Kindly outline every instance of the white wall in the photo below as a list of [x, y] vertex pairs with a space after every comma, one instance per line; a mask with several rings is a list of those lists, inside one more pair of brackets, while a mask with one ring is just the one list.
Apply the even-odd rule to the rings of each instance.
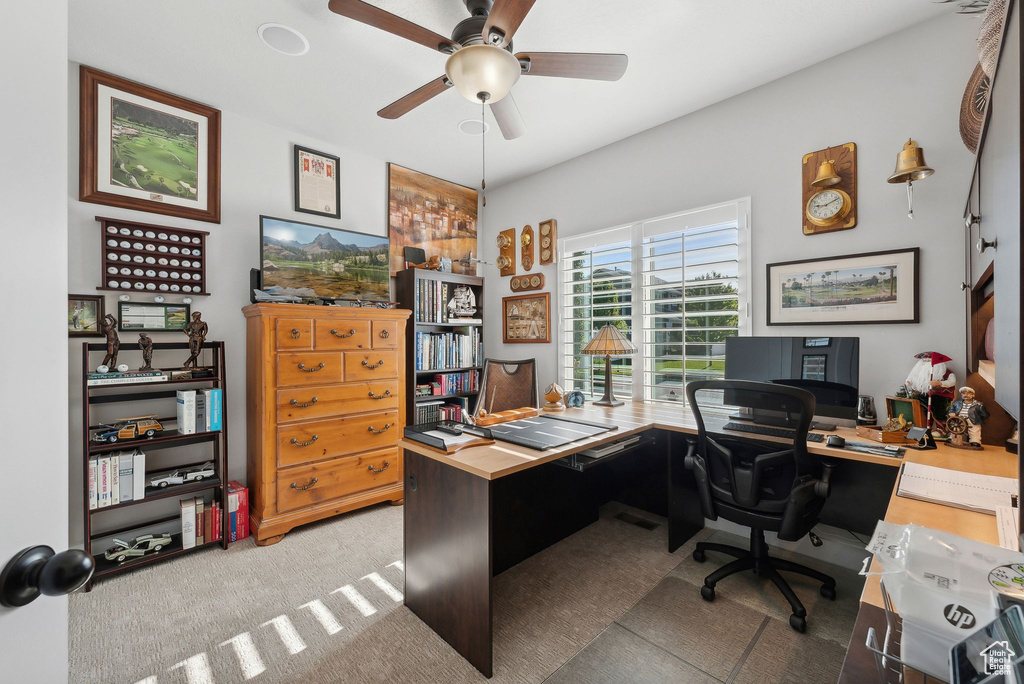
[[[246, 482], [245, 331], [242, 307], [249, 304], [249, 268], [259, 267], [259, 215], [264, 214], [333, 227], [384, 235], [387, 229], [386, 161], [350, 152], [334, 144], [291, 133], [228, 110], [230, 102], [207, 103], [222, 110], [222, 219], [220, 224], [192, 221], [77, 201], [78, 173], [78, 63], [67, 66], [71, 92], [68, 110], [70, 139], [68, 230], [69, 292], [92, 293], [100, 282], [100, 228], [95, 216], [126, 218], [153, 224], [209, 230], [207, 277], [210, 296], [193, 297], [192, 311], [200, 310], [210, 327], [209, 340], [225, 340], [228, 371], [229, 477]], [[341, 156], [342, 219], [336, 220], [293, 211], [293, 147], [296, 143]], [[71, 361], [65, 383], [71, 385], [70, 448], [71, 538], [74, 545], [82, 542], [81, 497], [81, 341], [99, 342], [102, 338], [80, 338], [70, 342]], [[186, 341], [184, 334], [164, 333], [152, 335], [155, 341]], [[141, 360], [137, 352], [123, 352], [119, 360], [134, 366]], [[106, 309], [116, 314], [117, 294], [106, 292]], [[122, 342], [137, 342], [137, 335], [121, 333]], [[180, 302], [183, 295], [165, 294], [168, 302]], [[142, 301], [152, 301], [152, 293], [132, 295]], [[103, 523], [117, 520], [111, 514]], [[161, 83], [146, 83], [159, 89]]]
[[[45, 543], [59, 552], [67, 549], [67, 438], [61, 427], [68, 396], [66, 379], [67, 231], [67, 200], [62, 190], [68, 153], [66, 136], [68, 93], [66, 79], [68, 2], [17, 3], [5, 8], [5, 25], [11, 28], [0, 44], [0, 93], [4, 94], [0, 115], [0, 129], [6, 132], [0, 169], [0, 229], [4, 237], [4, 256], [0, 276], [0, 317], [4, 322], [3, 361], [0, 365], [0, 425], [4, 490], [0, 500], [0, 567], [22, 548]], [[0, 608], [0, 680], [13, 682], [62, 682], [67, 680], [67, 598], [42, 597], [28, 606], [15, 609]]]
[[[973, 161], [958, 137], [957, 118], [963, 89], [976, 61], [976, 21], [950, 14], [862, 47], [756, 89], [488, 192], [480, 246], [481, 257], [493, 263], [497, 251], [494, 239], [498, 231], [556, 218], [561, 238], [749, 195], [752, 203], [752, 284], [753, 334], [786, 336], [827, 335], [861, 336], [861, 390], [880, 401], [904, 380], [917, 352], [934, 348], [953, 357], [960, 377], [964, 369], [963, 262], [962, 211]], [[774, 262], [908, 247], [921, 246], [921, 324], [769, 327], [765, 324], [765, 264]], [[804, 153], [851, 141], [858, 143], [858, 226], [852, 230], [814, 236], [801, 233], [801, 160]], [[920, 142], [936, 174], [915, 185], [915, 221], [908, 220], [904, 186], [887, 184], [899, 150], [910, 135]], [[541, 388], [558, 376], [557, 345], [502, 345], [500, 325], [485, 330], [486, 355], [499, 358], [538, 357]], [[507, 278], [499, 279], [493, 266], [482, 270], [488, 276], [485, 307], [499, 317], [501, 297], [511, 295]], [[685, 87], [685, 75], [666, 74], [666, 87]], [[551, 293], [555, 293], [556, 267], [543, 267]]]

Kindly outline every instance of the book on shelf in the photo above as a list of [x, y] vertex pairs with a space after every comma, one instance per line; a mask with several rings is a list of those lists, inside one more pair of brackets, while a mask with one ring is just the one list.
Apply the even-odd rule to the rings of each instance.
[[448, 307], [448, 303], [455, 293], [455, 285], [447, 282], [421, 279], [416, 282], [413, 306], [415, 313], [415, 322], [427, 324], [461, 324], [465, 325], [478, 324], [483, 321], [478, 318], [464, 318], [451, 316]]
[[437, 390], [432, 393], [443, 396], [458, 394], [477, 392], [479, 381], [479, 370], [472, 370], [463, 372], [439, 374], [435, 375], [431, 384], [437, 386]]
[[98, 508], [104, 508], [110, 505], [110, 489], [109, 470], [110, 460], [109, 456], [102, 456], [97, 458], [98, 488]]
[[196, 390], [177, 390], [176, 395], [177, 412], [176, 417], [177, 427], [179, 434], [194, 434], [196, 431], [195, 413], [196, 409]]
[[146, 454], [140, 449], [136, 449], [132, 455], [133, 465], [133, 484], [132, 488], [133, 500], [141, 500], [145, 498], [146, 468]]
[[179, 501], [181, 516], [182, 549], [188, 549], [196, 547], [196, 504], [195, 499], [183, 499]]
[[422, 424], [448, 420], [460, 422], [464, 422], [469, 413], [468, 398], [463, 397], [452, 399], [448, 401], [439, 400], [419, 403], [416, 408], [415, 424]]
[[204, 500], [199, 497], [195, 497], [195, 514], [196, 522], [195, 527], [196, 545], [199, 546], [205, 542], [204, 506]]
[[168, 380], [168, 376], [161, 371], [136, 371], [138, 372], [91, 373], [87, 374], [86, 379], [87, 386], [98, 386], [121, 385], [155, 382], [160, 382]]
[[234, 542], [246, 538], [249, 534], [248, 489], [233, 479], [228, 485], [228, 510], [230, 517], [230, 532], [229, 541]]
[[120, 501], [119, 456], [115, 453], [109, 456], [108, 474], [110, 481], [110, 505], [117, 505]]
[[420, 332], [415, 333], [415, 370], [433, 370], [458, 369], [482, 365], [483, 355], [481, 332], [477, 327], [467, 333], [447, 332], [432, 333]]
[[88, 497], [90, 510], [132, 501], [145, 499], [145, 453], [139, 449], [130, 452], [124, 451], [89, 458], [88, 464]]
[[119, 496], [116, 503], [126, 502], [133, 500], [134, 473], [133, 453], [119, 452], [116, 455], [118, 466], [118, 476]]
[[222, 401], [223, 393], [221, 389], [214, 388], [197, 390], [177, 390], [177, 412], [176, 417], [179, 434], [194, 434], [221, 430], [223, 425], [223, 412]]
[[88, 484], [89, 506], [89, 510], [94, 510], [98, 507], [97, 492], [97, 466], [95, 458], [90, 458], [88, 462]]

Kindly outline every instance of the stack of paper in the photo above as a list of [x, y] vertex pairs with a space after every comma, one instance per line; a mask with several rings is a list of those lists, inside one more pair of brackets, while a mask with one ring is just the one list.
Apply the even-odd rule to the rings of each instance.
[[898, 496], [995, 515], [999, 506], [1012, 506], [1018, 491], [1017, 479], [963, 472], [915, 463], [906, 463], [903, 467], [897, 492]]

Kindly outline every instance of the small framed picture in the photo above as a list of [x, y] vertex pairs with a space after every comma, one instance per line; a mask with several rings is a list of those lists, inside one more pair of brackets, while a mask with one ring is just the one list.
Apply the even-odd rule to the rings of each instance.
[[102, 336], [99, 323], [105, 315], [104, 306], [104, 297], [100, 295], [84, 295], [70, 294], [68, 298], [67, 324], [69, 337], [87, 337]]
[[339, 157], [294, 145], [294, 211], [336, 218], [341, 217], [341, 202], [339, 168], [340, 161]]
[[550, 343], [550, 293], [543, 293], [506, 297], [502, 298], [503, 316], [503, 342], [508, 343]]
[[118, 330], [123, 331], [147, 331], [154, 332], [181, 331], [188, 321], [191, 313], [189, 304], [179, 303], [129, 302], [118, 301]]

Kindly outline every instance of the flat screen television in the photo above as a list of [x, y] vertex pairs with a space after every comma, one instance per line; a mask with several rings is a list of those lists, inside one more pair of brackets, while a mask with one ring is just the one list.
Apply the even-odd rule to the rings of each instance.
[[265, 216], [261, 216], [261, 280], [263, 290], [277, 286], [284, 288], [309, 288], [318, 298], [336, 300], [390, 301], [389, 240], [386, 236], [373, 235]]

